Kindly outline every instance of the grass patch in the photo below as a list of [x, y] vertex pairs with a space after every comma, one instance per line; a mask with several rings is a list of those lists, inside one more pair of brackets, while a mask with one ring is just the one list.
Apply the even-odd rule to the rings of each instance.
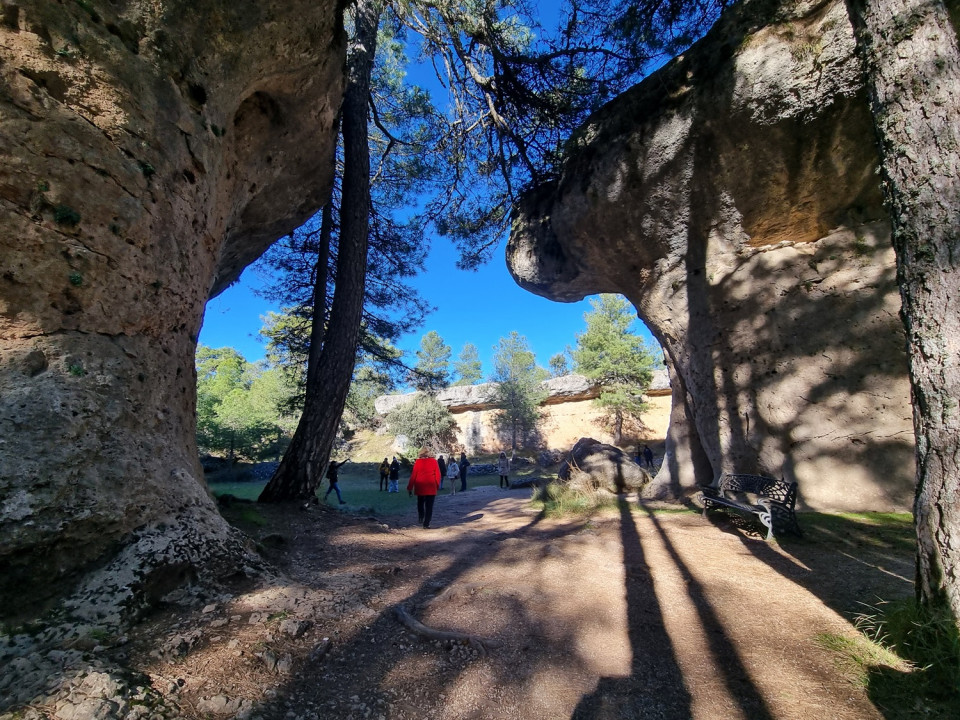
[[[389, 493], [379, 490], [379, 462], [351, 462], [340, 469], [338, 482], [345, 504], [340, 506], [335, 492], [326, 496], [329, 483], [324, 479], [316, 491], [320, 502], [350, 512], [383, 515], [395, 515], [408, 513], [415, 502], [406, 492], [406, 485], [410, 472], [409, 468], [400, 470], [399, 493]], [[208, 480], [208, 486], [215, 496], [229, 494], [236, 497], [256, 501], [265, 485], [265, 481]], [[498, 485], [500, 479], [495, 475], [467, 475], [467, 489], [484, 485]], [[441, 496], [449, 492], [449, 483], [445, 480]], [[244, 510], [256, 510], [253, 508], [244, 508]]]
[[255, 507], [245, 505], [240, 505], [234, 513], [238, 521], [261, 527], [265, 526], [268, 522]]
[[852, 638], [835, 635], [822, 635], [817, 638], [819, 644], [837, 653], [840, 664], [856, 682], [866, 688], [871, 699], [889, 720], [921, 717], [937, 719], [956, 718], [960, 700], [960, 634], [953, 620], [944, 612], [931, 611], [910, 599], [888, 603], [881, 603], [856, 617], [854, 623], [861, 634]]
[[798, 514], [798, 520], [805, 535], [804, 540], [791, 537], [777, 538], [781, 541], [820, 544], [827, 543], [841, 548], [883, 551], [900, 551], [908, 553], [914, 553], [916, 541], [912, 515], [908, 513], [832, 513], [804, 512]]
[[570, 515], [587, 515], [599, 510], [613, 508], [618, 505], [619, 497], [605, 492], [590, 492], [579, 490], [555, 483], [549, 483], [542, 489], [535, 491], [532, 501], [532, 505], [548, 517], [560, 517]]

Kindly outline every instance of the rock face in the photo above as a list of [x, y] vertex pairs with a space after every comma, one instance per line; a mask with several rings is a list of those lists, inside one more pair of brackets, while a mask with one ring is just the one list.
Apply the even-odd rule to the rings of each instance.
[[571, 141], [560, 180], [530, 192], [515, 215], [507, 253], [510, 269], [521, 286], [548, 297], [569, 301], [602, 291], [627, 295], [665, 350], [674, 392], [667, 459], [655, 482], [660, 492], [677, 494], [697, 483], [710, 483], [722, 470], [758, 471], [799, 481], [801, 506], [827, 509], [900, 509], [909, 507], [913, 496], [913, 439], [903, 335], [888, 222], [882, 208], [870, 119], [850, 24], [842, 2], [785, 3], [754, 0], [737, 7], [697, 46], [600, 110]]
[[[600, 388], [581, 375], [571, 374], [547, 380], [541, 384], [548, 394], [541, 407], [541, 417], [534, 434], [526, 439], [526, 445], [565, 451], [583, 435], [593, 434], [613, 442], [612, 429], [605, 419], [604, 412], [591, 401], [600, 395]], [[437, 400], [449, 410], [456, 424], [457, 443], [465, 448], [468, 453], [497, 452], [509, 446], [509, 439], [500, 437], [496, 425], [495, 383], [486, 383], [477, 385], [446, 388], [437, 395]], [[648, 393], [650, 410], [643, 420], [645, 428], [644, 438], [659, 441], [664, 435], [661, 406], [670, 394], [670, 385], [666, 370], [656, 370]], [[415, 393], [379, 396], [375, 401], [375, 408], [380, 415], [385, 415], [413, 399]], [[404, 437], [393, 449], [402, 452], [409, 451]]]
[[285, 0], [172, 0], [166, 3], [3, 1], [0, 22], [0, 429], [0, 603], [4, 619], [38, 613], [46, 602], [69, 594], [83, 578], [93, 588], [111, 571], [129, 603], [159, 595], [191, 577], [204, 558], [237, 552], [232, 536], [207, 495], [196, 456], [194, 350], [206, 299], [226, 286], [277, 237], [298, 225], [325, 201], [332, 180], [333, 122], [340, 103], [344, 47], [338, 4]]
[[[486, 410], [495, 408], [495, 383], [483, 383], [474, 385], [448, 387], [440, 391], [437, 395], [438, 402], [449, 409], [451, 413]], [[599, 388], [591, 384], [587, 378], [578, 374], [570, 374], [564, 376], [548, 379], [541, 384], [548, 394], [544, 404], [554, 404], [599, 397]], [[409, 393], [398, 395], [384, 395], [375, 399], [375, 409], [380, 415], [385, 415], [413, 399], [416, 393]], [[660, 390], [663, 382], [653, 384]]]
[[604, 490], [615, 493], [637, 491], [641, 493], [651, 480], [650, 475], [630, 458], [625, 452], [614, 446], [601, 443], [593, 438], [585, 437], [577, 441], [558, 471], [557, 482], [582, 491]]

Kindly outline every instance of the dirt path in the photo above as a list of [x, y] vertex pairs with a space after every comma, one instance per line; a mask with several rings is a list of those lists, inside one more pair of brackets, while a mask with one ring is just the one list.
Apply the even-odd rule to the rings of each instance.
[[[704, 718], [857, 718], [882, 718], [861, 688], [838, 670], [835, 656], [815, 642], [819, 633], [852, 633], [844, 614], [857, 610], [856, 600], [897, 597], [911, 593], [912, 559], [909, 547], [866, 546], [842, 537], [831, 543], [809, 540], [779, 547], [725, 522], [714, 524], [693, 513], [652, 513], [634, 504], [593, 519], [544, 520], [528, 506], [529, 492], [483, 487], [456, 495], [438, 497], [432, 530], [417, 528], [412, 500], [409, 516], [391, 520], [355, 519], [322, 510], [260, 509], [267, 523], [254, 531], [289, 578], [253, 592], [215, 599], [200, 618], [159, 618], [135, 640], [134, 662], [179, 706], [183, 717], [312, 718]], [[489, 642], [489, 651], [422, 639], [399, 624], [394, 610], [400, 605], [429, 627], [459, 631]], [[155, 640], [167, 636], [165, 651]]]

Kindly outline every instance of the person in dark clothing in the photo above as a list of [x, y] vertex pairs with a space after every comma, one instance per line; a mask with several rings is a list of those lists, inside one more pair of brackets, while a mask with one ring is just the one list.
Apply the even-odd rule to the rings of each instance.
[[395, 455], [391, 462], [389, 468], [389, 481], [388, 492], [399, 492], [398, 480], [399, 480], [400, 465]]
[[441, 455], [437, 458], [437, 462], [440, 472], [440, 486], [442, 490], [443, 481], [446, 476], [447, 468], [446, 462], [443, 456]]
[[327, 471], [326, 476], [329, 481], [330, 486], [324, 496], [325, 501], [331, 491], [335, 491], [341, 505], [346, 503], [342, 498], [340, 490], [338, 486], [338, 472], [340, 467], [350, 461], [349, 458], [341, 462], [330, 461]]
[[644, 446], [643, 455], [647, 468], [653, 469], [654, 465], [653, 462], [654, 458], [654, 454], [652, 450], [649, 446], [645, 444]]
[[379, 491], [388, 490], [388, 479], [390, 468], [387, 458], [385, 457], [379, 467], [380, 482], [379, 485]]
[[465, 452], [461, 452], [459, 464], [461, 486], [460, 488], [461, 492], [466, 490], [466, 486], [467, 468], [470, 464], [466, 457]]

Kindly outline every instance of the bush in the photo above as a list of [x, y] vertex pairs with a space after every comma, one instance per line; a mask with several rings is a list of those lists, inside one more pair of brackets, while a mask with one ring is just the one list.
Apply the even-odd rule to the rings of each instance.
[[436, 452], [451, 448], [456, 443], [455, 422], [447, 409], [434, 396], [418, 393], [413, 399], [391, 412], [387, 417], [388, 425], [395, 436], [405, 435], [415, 447], [426, 445]]

